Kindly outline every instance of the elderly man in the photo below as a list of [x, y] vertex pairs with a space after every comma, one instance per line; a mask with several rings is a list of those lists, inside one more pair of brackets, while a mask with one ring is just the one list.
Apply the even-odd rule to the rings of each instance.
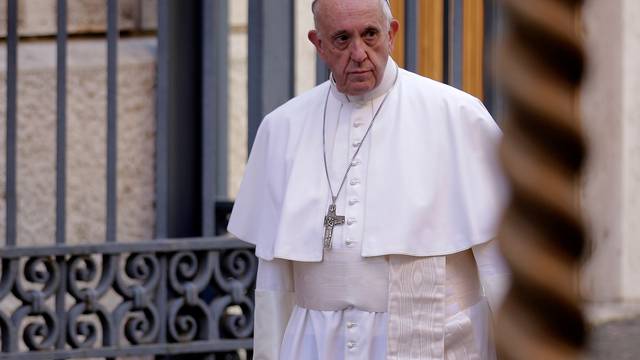
[[317, 0], [312, 4], [316, 28], [307, 35], [331, 70], [330, 80], [295, 98], [266, 116], [259, 130], [229, 225], [229, 232], [256, 245], [256, 254], [260, 258], [256, 290], [255, 359], [490, 359], [495, 357], [490, 335], [491, 309], [499, 301], [506, 276], [493, 239], [506, 192], [495, 157], [500, 131], [479, 100], [456, 89], [400, 69], [389, 56], [399, 26], [385, 0]]

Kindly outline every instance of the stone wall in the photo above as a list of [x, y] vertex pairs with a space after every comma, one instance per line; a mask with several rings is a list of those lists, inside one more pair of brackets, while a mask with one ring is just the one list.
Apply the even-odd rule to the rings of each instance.
[[229, 101], [228, 105], [229, 117], [229, 159], [228, 196], [235, 199], [244, 171], [244, 165], [248, 156], [247, 143], [248, 128], [247, 124], [248, 104], [247, 98], [248, 88], [248, 15], [248, 0], [229, 2], [230, 18], [229, 57]]
[[[89, 242], [98, 243], [105, 240], [106, 168], [106, 48], [102, 40], [71, 40], [69, 44], [67, 97], [67, 230], [69, 243]], [[56, 127], [55, 90], [56, 86], [55, 45], [52, 41], [23, 43], [19, 47], [18, 96], [18, 153], [17, 157], [18, 227], [18, 244], [25, 245], [53, 243], [55, 230], [55, 175]], [[118, 239], [123, 240], [150, 239], [152, 235], [154, 212], [153, 206], [154, 186], [154, 145], [155, 119], [153, 98], [155, 82], [155, 38], [134, 38], [120, 41], [118, 85], [118, 202]], [[4, 193], [5, 136], [0, 138], [0, 156], [1, 162], [0, 187]], [[6, 108], [5, 86], [0, 92], [0, 115], [4, 120]], [[6, 49], [3, 45], [0, 49], [0, 69], [5, 69]], [[0, 71], [0, 82], [4, 84], [7, 73]], [[4, 234], [4, 216], [0, 222], [0, 233]], [[4, 213], [5, 204], [2, 200], [0, 207]]]
[[590, 149], [582, 196], [585, 213], [590, 225], [590, 255], [582, 278], [585, 297], [591, 304], [592, 317], [597, 321], [630, 316], [640, 313], [640, 284], [636, 277], [640, 270], [640, 243], [637, 238], [640, 231], [640, 163], [637, 158], [640, 153], [640, 124], [637, 120], [640, 115], [640, 75], [636, 69], [640, 55], [640, 27], [635, 19], [640, 15], [640, 2], [633, 0], [612, 0], [604, 2], [592, 1], [585, 3], [585, 27], [587, 50], [589, 55], [588, 74], [584, 87], [583, 102], [583, 123]]

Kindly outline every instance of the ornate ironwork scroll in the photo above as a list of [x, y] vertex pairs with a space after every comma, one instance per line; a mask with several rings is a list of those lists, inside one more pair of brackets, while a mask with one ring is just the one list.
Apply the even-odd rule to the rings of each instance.
[[513, 273], [513, 283], [498, 317], [497, 342], [502, 359], [570, 359], [579, 357], [585, 341], [586, 331], [581, 309], [577, 278], [585, 241], [583, 225], [576, 199], [579, 174], [585, 150], [580, 128], [578, 96], [584, 64], [584, 55], [579, 23], [582, 0], [503, 0], [508, 28], [501, 55], [500, 69], [508, 107], [502, 155], [504, 165], [513, 187], [513, 197], [505, 217], [500, 236], [501, 247]]
[[[222, 358], [239, 349], [251, 350], [254, 306], [253, 293], [257, 263], [250, 245], [227, 237], [207, 239], [164, 240], [135, 243], [107, 243], [98, 245], [4, 248], [0, 254], [0, 359], [39, 359], [89, 357], [108, 357], [157, 354], [220, 353]], [[55, 305], [58, 295], [68, 299], [65, 313], [56, 313]], [[60, 266], [60, 259], [64, 259], [64, 266]]]

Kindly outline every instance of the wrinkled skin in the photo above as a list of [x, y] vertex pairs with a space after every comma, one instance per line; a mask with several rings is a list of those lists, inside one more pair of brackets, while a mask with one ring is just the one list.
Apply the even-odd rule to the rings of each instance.
[[308, 38], [315, 46], [320, 57], [326, 62], [332, 73], [339, 91], [348, 95], [361, 95], [373, 89], [380, 84], [394, 41], [399, 25], [395, 19], [388, 25], [379, 0], [320, 0], [317, 5], [316, 12], [316, 29], [309, 31]]

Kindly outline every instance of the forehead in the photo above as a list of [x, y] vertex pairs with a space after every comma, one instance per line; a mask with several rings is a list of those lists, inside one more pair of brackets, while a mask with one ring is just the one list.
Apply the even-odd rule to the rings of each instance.
[[319, 0], [317, 10], [317, 24], [321, 32], [332, 33], [338, 31], [347, 31], [351, 29], [355, 29], [364, 28], [372, 26], [381, 28], [384, 16], [378, 0]]

